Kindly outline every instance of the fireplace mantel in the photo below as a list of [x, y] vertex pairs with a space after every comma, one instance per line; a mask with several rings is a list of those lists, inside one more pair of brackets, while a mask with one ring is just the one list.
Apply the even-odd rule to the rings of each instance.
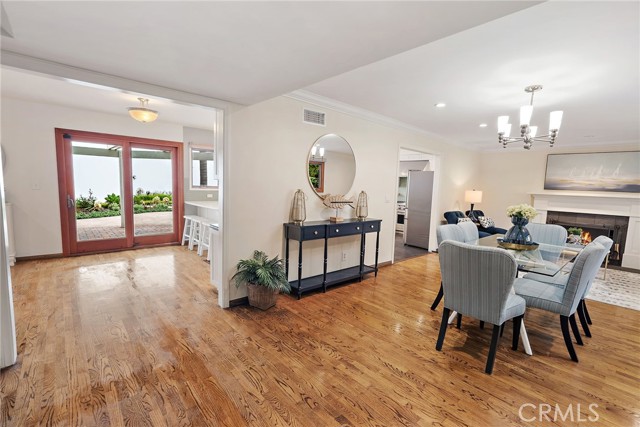
[[601, 193], [579, 192], [551, 191], [540, 193], [530, 193], [534, 205], [539, 214], [533, 222], [546, 223], [548, 211], [570, 212], [620, 216], [629, 217], [629, 225], [627, 235], [626, 246], [622, 266], [627, 268], [640, 269], [640, 195], [631, 193]]

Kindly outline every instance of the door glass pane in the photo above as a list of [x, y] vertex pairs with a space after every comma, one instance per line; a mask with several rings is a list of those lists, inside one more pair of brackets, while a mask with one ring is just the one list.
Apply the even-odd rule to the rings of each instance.
[[76, 217], [77, 241], [117, 239], [126, 237], [123, 209], [121, 205], [122, 183], [122, 147], [117, 145], [72, 141], [72, 148]]
[[134, 236], [166, 234], [173, 233], [172, 190], [173, 177], [172, 170], [171, 151], [132, 147], [132, 171], [134, 198]]

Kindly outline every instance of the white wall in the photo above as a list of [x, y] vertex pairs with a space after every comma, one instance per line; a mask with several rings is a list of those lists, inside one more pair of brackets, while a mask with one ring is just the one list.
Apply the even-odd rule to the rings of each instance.
[[6, 155], [7, 161], [4, 173], [7, 201], [14, 204], [14, 228], [17, 257], [57, 254], [62, 253], [62, 246], [54, 128], [61, 128], [178, 141], [182, 141], [183, 129], [181, 125], [158, 122], [147, 124], [134, 121], [123, 111], [122, 115], [108, 114], [53, 105], [13, 99], [3, 97], [1, 116], [1, 143]]
[[[475, 188], [483, 191], [483, 198], [482, 203], [476, 204], [476, 208], [484, 211], [486, 215], [493, 218], [499, 227], [508, 228], [512, 225], [506, 214], [506, 206], [523, 203], [533, 204], [529, 193], [543, 193], [547, 154], [626, 151], [640, 150], [640, 143], [612, 145], [604, 147], [596, 146], [585, 148], [579, 148], [563, 147], [561, 138], [553, 149], [539, 145], [530, 150], [526, 150], [515, 144], [497, 152], [484, 152], [479, 155], [480, 173]], [[588, 192], [595, 195], [601, 192]]]
[[[441, 213], [459, 204], [468, 185], [477, 178], [478, 167], [477, 153], [429, 140], [425, 135], [385, 126], [326, 109], [326, 127], [304, 124], [301, 119], [303, 107], [316, 108], [288, 97], [279, 97], [234, 112], [229, 117], [229, 142], [226, 154], [228, 162], [228, 190], [225, 195], [230, 214], [225, 220], [226, 235], [229, 239], [225, 270], [228, 276], [233, 273], [238, 260], [249, 257], [254, 249], [261, 249], [273, 256], [277, 254], [283, 255], [283, 223], [287, 222], [293, 193], [300, 187], [307, 195], [307, 220], [329, 219], [333, 211], [325, 208], [309, 186], [306, 173], [306, 160], [310, 148], [316, 139], [325, 134], [334, 133], [343, 137], [351, 144], [356, 160], [356, 178], [350, 193], [356, 194], [363, 189], [369, 196], [369, 217], [383, 219], [382, 226], [379, 262], [391, 261], [394, 239], [399, 146], [440, 155], [442, 173], [439, 203]], [[304, 276], [321, 272], [322, 244], [305, 243]], [[345, 238], [333, 241], [330, 250], [349, 251], [347, 265], [357, 264], [357, 245]], [[375, 238], [371, 234], [367, 242], [367, 263], [373, 263]], [[230, 287], [230, 300], [246, 295], [246, 290]], [[333, 255], [328, 268], [336, 268], [341, 263]], [[353, 212], [347, 207], [344, 217], [353, 217]]]

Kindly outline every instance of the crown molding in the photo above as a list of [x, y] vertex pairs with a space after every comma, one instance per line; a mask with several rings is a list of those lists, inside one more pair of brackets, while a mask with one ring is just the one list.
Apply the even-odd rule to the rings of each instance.
[[361, 119], [385, 126], [420, 134], [426, 136], [433, 141], [445, 144], [452, 145], [468, 150], [479, 151], [466, 145], [452, 141], [418, 127], [406, 123], [368, 110], [345, 103], [304, 90], [297, 90], [283, 96], [323, 108], [346, 114]]

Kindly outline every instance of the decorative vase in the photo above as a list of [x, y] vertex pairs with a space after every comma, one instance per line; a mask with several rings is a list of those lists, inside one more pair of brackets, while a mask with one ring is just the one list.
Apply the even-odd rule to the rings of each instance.
[[529, 220], [523, 217], [512, 216], [511, 220], [514, 225], [510, 228], [504, 236], [503, 241], [510, 243], [521, 244], [523, 245], [532, 243], [531, 235], [525, 226], [528, 224]]
[[303, 223], [306, 219], [306, 206], [305, 199], [306, 197], [304, 193], [300, 188], [295, 193], [293, 199], [290, 214], [290, 221], [294, 223], [299, 225]]
[[366, 192], [361, 191], [358, 197], [355, 212], [356, 216], [358, 220], [365, 220], [368, 215], [368, 198]]

